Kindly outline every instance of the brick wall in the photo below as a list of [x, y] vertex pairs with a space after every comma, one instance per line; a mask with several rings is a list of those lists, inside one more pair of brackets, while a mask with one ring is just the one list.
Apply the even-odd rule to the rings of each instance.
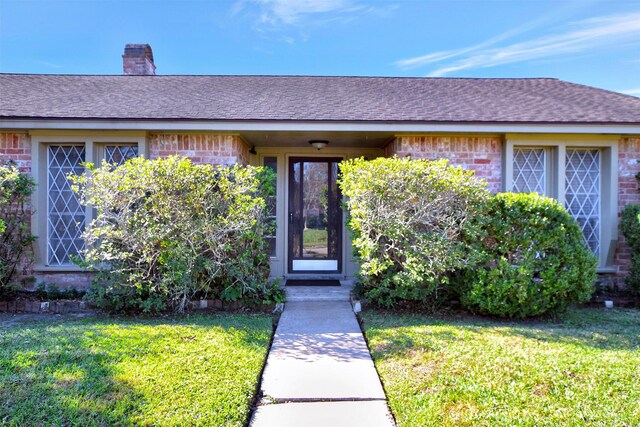
[[[487, 179], [491, 191], [496, 192], [501, 190], [502, 167], [502, 137], [462, 136], [399, 136], [385, 147], [385, 156], [393, 156], [433, 159], [448, 158], [451, 164], [474, 170], [477, 176]], [[188, 156], [196, 163], [223, 164], [249, 164], [249, 147], [236, 135], [196, 134], [163, 134], [150, 134], [149, 147], [151, 159], [177, 154]], [[628, 203], [640, 203], [640, 197], [635, 176], [640, 170], [640, 138], [622, 138], [619, 142], [619, 162], [618, 166], [619, 186], [619, 213]], [[10, 132], [0, 132], [0, 162], [12, 159], [24, 171], [31, 172], [31, 141], [28, 133]], [[84, 287], [90, 282], [90, 275], [79, 273], [47, 273], [37, 275], [38, 281], [55, 282], [62, 286], [75, 286]], [[630, 252], [620, 231], [615, 263], [618, 270], [618, 281], [621, 282], [628, 269], [630, 262]], [[31, 275], [30, 266], [22, 266], [21, 271], [22, 275]]]
[[7, 160], [13, 160], [22, 171], [29, 172], [31, 171], [31, 143], [30, 136], [25, 133], [20, 133], [0, 132], [0, 163], [4, 164]]
[[460, 166], [466, 169], [475, 170], [476, 176], [486, 179], [488, 183], [488, 189], [494, 193], [502, 190], [502, 149], [503, 139], [498, 137], [458, 136], [400, 136], [389, 143], [385, 148], [385, 155], [403, 157], [409, 156], [418, 159], [437, 159], [444, 158], [449, 159], [451, 165]]
[[[640, 191], [638, 191], [638, 184], [634, 176], [640, 172], [640, 138], [621, 138], [619, 142], [619, 149], [618, 172], [619, 188], [618, 192], [619, 214], [627, 204], [636, 204], [640, 203]], [[622, 282], [624, 276], [628, 271], [631, 260], [631, 255], [630, 248], [626, 245], [625, 238], [619, 229], [619, 238], [615, 261], [618, 271], [619, 281]]]
[[87, 289], [90, 287], [94, 274], [87, 272], [43, 272], [39, 273], [35, 273], [34, 276], [36, 280], [35, 286], [43, 282], [47, 284], [54, 283], [61, 289], [69, 289], [73, 288], [78, 289]]
[[[188, 156], [196, 163], [222, 164], [227, 165], [238, 163], [249, 164], [249, 148], [237, 135], [189, 134], [151, 134], [149, 140], [150, 159], [177, 154]], [[30, 136], [26, 133], [0, 132], [0, 162], [7, 160], [14, 160], [22, 171], [31, 172], [31, 143]], [[35, 285], [42, 282], [56, 284], [62, 288], [74, 287], [79, 288], [85, 288], [89, 286], [92, 277], [91, 273], [59, 272], [34, 272], [31, 264], [21, 266], [18, 281], [21, 277], [34, 276], [36, 280]]]
[[195, 163], [212, 164], [216, 165], [249, 164], [249, 147], [236, 135], [194, 134], [151, 134], [149, 140], [150, 145], [149, 150], [151, 159], [173, 155], [181, 155], [189, 157]]

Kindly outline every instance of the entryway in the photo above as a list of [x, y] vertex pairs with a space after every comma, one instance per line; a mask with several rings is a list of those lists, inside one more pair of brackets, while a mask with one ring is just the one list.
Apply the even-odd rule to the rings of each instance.
[[338, 172], [338, 164], [342, 159], [336, 158], [294, 157], [289, 159], [289, 169], [288, 232], [288, 273], [337, 274], [342, 273], [342, 224], [341, 195], [337, 184]]

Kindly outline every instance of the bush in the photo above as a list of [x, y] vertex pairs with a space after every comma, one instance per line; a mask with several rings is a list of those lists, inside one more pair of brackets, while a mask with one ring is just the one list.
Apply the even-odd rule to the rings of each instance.
[[265, 198], [273, 192], [273, 172], [265, 168], [245, 167], [214, 167], [210, 165], [193, 165], [187, 158], [172, 157], [151, 161], [140, 158], [133, 159], [118, 167], [103, 163], [100, 168], [87, 164], [88, 174], [72, 179], [82, 202], [96, 208], [97, 216], [84, 235], [87, 245], [81, 265], [98, 270], [89, 296], [100, 307], [113, 311], [141, 310], [145, 312], [156, 312], [169, 307], [178, 312], [184, 310], [187, 302], [194, 298], [218, 298], [229, 301], [259, 301], [273, 297], [273, 291], [267, 288], [270, 261], [265, 236], [266, 229]]
[[631, 256], [631, 264], [629, 272], [625, 279], [625, 283], [635, 295], [640, 295], [640, 205], [634, 204], [626, 206], [621, 215], [621, 229], [623, 234], [626, 239], [628, 244], [632, 251]]
[[[374, 160], [355, 159], [340, 163], [341, 177], [339, 183], [342, 193], [348, 197], [346, 204], [349, 216], [348, 224], [353, 234], [353, 244], [360, 262], [360, 278], [365, 296], [380, 305], [391, 306], [401, 301], [417, 302], [421, 304], [436, 304], [445, 296], [450, 272], [474, 262], [474, 255], [460, 237], [469, 219], [489, 196], [485, 182], [472, 176], [474, 172], [448, 166], [446, 160], [433, 161], [392, 158], [379, 158]], [[466, 229], [467, 237], [475, 232], [471, 229]]]
[[593, 292], [597, 262], [596, 258], [586, 246], [578, 223], [557, 201], [534, 194], [501, 193], [491, 198], [485, 215], [473, 218], [484, 232], [484, 238], [478, 241], [474, 235], [470, 241], [475, 241], [476, 251], [484, 257], [481, 263], [466, 269], [457, 282], [463, 306], [478, 313], [510, 317], [526, 317], [565, 309], [569, 304], [588, 300]]
[[36, 288], [34, 295], [35, 296], [43, 300], [50, 300], [73, 299], [79, 299], [83, 298], [86, 293], [86, 291], [73, 288], [65, 289], [60, 289], [55, 283], [51, 283], [47, 284], [42, 281]]
[[30, 234], [29, 217], [27, 207], [30, 197], [34, 190], [35, 184], [31, 178], [13, 165], [0, 166], [0, 297], [6, 295], [11, 289], [12, 280], [21, 264], [28, 261], [32, 253], [30, 249], [31, 245], [36, 238]]

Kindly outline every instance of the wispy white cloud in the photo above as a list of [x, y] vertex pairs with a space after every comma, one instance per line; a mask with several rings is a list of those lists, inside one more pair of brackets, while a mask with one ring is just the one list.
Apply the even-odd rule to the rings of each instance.
[[[431, 71], [428, 75], [434, 77], [449, 75], [458, 71], [489, 67], [562, 55], [586, 52], [590, 52], [597, 48], [620, 45], [624, 43], [640, 44], [640, 12], [631, 13], [592, 18], [569, 25], [570, 30], [564, 33], [535, 38], [525, 41], [502, 46], [492, 47], [504, 40], [522, 32], [517, 30], [505, 33], [485, 42], [456, 50], [436, 52], [418, 57], [401, 60], [396, 63], [400, 67], [406, 67], [414, 65], [426, 65], [446, 61], [453, 58], [460, 58]], [[535, 22], [526, 26], [531, 27]]]
[[263, 9], [260, 18], [261, 22], [269, 24], [296, 24], [309, 15], [350, 12], [358, 11], [362, 7], [353, 4], [347, 0], [253, 0]]
[[235, 16], [245, 12], [256, 16], [256, 22], [253, 29], [261, 32], [289, 27], [303, 27], [312, 23], [316, 26], [325, 23], [338, 21], [343, 23], [347, 23], [361, 15], [369, 13], [378, 13], [394, 9], [396, 5], [388, 5], [381, 7], [365, 5], [354, 0], [239, 0], [231, 7], [231, 15]]
[[58, 64], [41, 60], [37, 60], [37, 62], [45, 66], [50, 68], [59, 69], [64, 68], [63, 66]]
[[560, 10], [554, 13], [546, 15], [536, 19], [477, 44], [464, 48], [453, 50], [437, 52], [410, 58], [397, 61], [396, 65], [403, 69], [407, 69], [438, 62], [481, 50], [518, 35], [525, 33], [538, 27], [548, 22], [557, 16], [561, 14], [563, 10]]

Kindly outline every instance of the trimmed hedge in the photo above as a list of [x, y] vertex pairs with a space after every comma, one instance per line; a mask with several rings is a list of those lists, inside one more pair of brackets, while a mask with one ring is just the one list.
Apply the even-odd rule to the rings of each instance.
[[88, 163], [86, 175], [71, 178], [83, 204], [96, 207], [97, 216], [84, 234], [87, 246], [79, 263], [98, 272], [89, 296], [100, 307], [110, 311], [134, 311], [155, 312], [170, 308], [179, 312], [195, 297], [228, 301], [280, 302], [282, 295], [278, 287], [270, 288], [268, 284], [270, 262], [265, 235], [269, 227], [265, 210], [265, 200], [274, 190], [274, 174], [270, 169], [240, 166], [222, 167], [192, 164], [189, 159], [176, 156], [157, 160], [132, 159], [118, 167], [104, 163], [99, 168]]
[[632, 251], [631, 256], [631, 264], [629, 273], [625, 278], [625, 283], [635, 295], [640, 295], [640, 205], [636, 204], [626, 205], [621, 215], [621, 229], [623, 234], [626, 239], [628, 244]]
[[474, 172], [448, 166], [446, 160], [433, 161], [390, 158], [379, 158], [371, 161], [358, 159], [342, 162], [340, 184], [343, 194], [347, 196], [348, 224], [353, 234], [353, 245], [360, 263], [358, 291], [373, 303], [386, 307], [410, 304], [415, 307], [433, 308], [458, 296], [465, 308], [474, 312], [505, 317], [527, 317], [562, 310], [570, 304], [588, 300], [593, 290], [597, 261], [586, 245], [578, 222], [555, 200], [532, 194], [503, 193], [493, 196], [485, 190], [485, 182], [474, 177]]
[[[341, 175], [339, 184], [343, 194], [348, 197], [346, 204], [349, 216], [348, 224], [353, 234], [353, 244], [360, 262], [360, 280], [365, 296], [380, 305], [389, 307], [401, 302], [410, 302], [433, 305], [438, 304], [447, 296], [449, 273], [474, 262], [474, 257], [460, 237], [469, 220], [490, 196], [484, 182], [474, 177], [472, 172], [449, 166], [446, 160], [432, 161], [393, 157], [368, 161], [361, 158], [345, 161], [340, 164]], [[473, 234], [473, 230], [467, 228], [466, 235]]]
[[473, 312], [509, 317], [527, 317], [565, 309], [569, 304], [586, 301], [591, 296], [596, 275], [597, 259], [586, 246], [579, 224], [557, 201], [535, 194], [500, 193], [489, 200], [486, 215], [474, 218], [486, 235], [481, 241], [470, 241], [472, 249], [481, 255], [481, 262], [466, 269], [458, 281], [462, 305]]

